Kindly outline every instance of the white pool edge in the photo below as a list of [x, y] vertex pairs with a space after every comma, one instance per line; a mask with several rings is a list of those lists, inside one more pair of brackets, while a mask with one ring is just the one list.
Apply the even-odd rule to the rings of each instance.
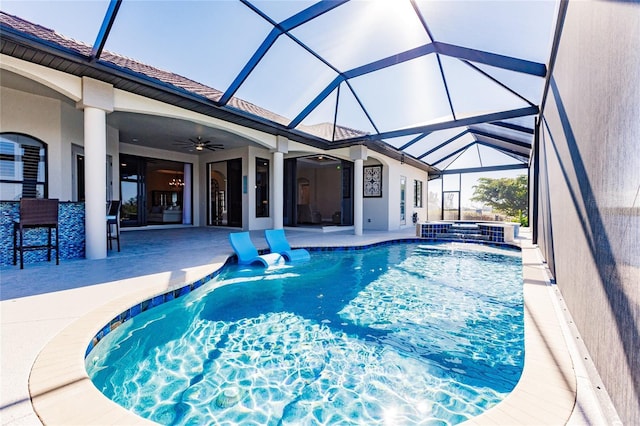
[[[528, 240], [521, 240], [524, 284], [525, 318], [525, 362], [522, 376], [516, 387], [502, 403], [463, 424], [468, 425], [543, 424], [567, 424], [575, 405], [577, 382], [574, 368], [564, 336], [565, 336], [549, 290], [550, 284], [536, 247], [531, 246]], [[32, 368], [29, 380], [29, 390], [34, 410], [44, 425], [77, 425], [114, 424], [124, 425], [155, 424], [134, 414], [105, 397], [92, 383], [85, 369], [84, 357], [88, 344], [102, 326], [130, 307], [155, 295], [183, 286], [185, 283], [176, 283], [171, 287], [148, 284], [108, 303], [75, 321], [52, 339], [39, 354]], [[212, 265], [212, 272], [220, 267]]]

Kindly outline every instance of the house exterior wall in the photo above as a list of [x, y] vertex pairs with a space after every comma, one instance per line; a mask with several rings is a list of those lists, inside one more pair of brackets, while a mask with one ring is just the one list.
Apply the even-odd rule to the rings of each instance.
[[[76, 108], [76, 102], [81, 100], [82, 84], [79, 78], [12, 58], [3, 56], [3, 67], [32, 80], [34, 87], [41, 85], [49, 89], [32, 92], [0, 87], [3, 108], [0, 123], [0, 131], [24, 133], [40, 139], [47, 144], [48, 197], [74, 201], [74, 149], [81, 151], [84, 145], [84, 115], [81, 109]], [[270, 179], [270, 203], [274, 200], [273, 150], [277, 146], [275, 136], [222, 121], [120, 90], [114, 90], [114, 110], [135, 113], [142, 113], [186, 120], [235, 132], [259, 145], [198, 155], [178, 153], [119, 142], [119, 129], [106, 126], [106, 153], [112, 159], [110, 173], [112, 179], [106, 195], [119, 200], [119, 158], [121, 153], [154, 158], [167, 158], [193, 164], [193, 222], [197, 227], [206, 225], [207, 198], [206, 165], [210, 162], [241, 158], [243, 162], [243, 174], [247, 181], [247, 191], [243, 195], [243, 228], [248, 230], [273, 228], [273, 204], [269, 218], [255, 218], [255, 157], [269, 158], [271, 168]], [[364, 199], [364, 230], [395, 230], [411, 225], [411, 214], [418, 210], [420, 218], [426, 218], [426, 203], [422, 209], [413, 207], [413, 179], [422, 180], [426, 192], [427, 176], [425, 172], [376, 153], [365, 164], [383, 164], [383, 197]], [[400, 224], [400, 176], [406, 176], [406, 223]], [[326, 201], [319, 198], [316, 202], [324, 220], [330, 220], [339, 207], [327, 205]], [[290, 154], [299, 155], [323, 152], [318, 149], [290, 142]], [[349, 152], [346, 148], [332, 151], [332, 156], [349, 160]], [[326, 184], [338, 174], [318, 177]], [[53, 90], [50, 96], [35, 95], [49, 90]], [[335, 182], [331, 185], [339, 186], [340, 182]]]
[[61, 110], [61, 101], [2, 87], [0, 91], [0, 103], [2, 107], [2, 114], [0, 114], [0, 131], [22, 133], [36, 138], [47, 144], [48, 180], [48, 197], [64, 200], [71, 200], [70, 196], [64, 197], [62, 186], [63, 181], [62, 172], [62, 166], [61, 141], [62, 137]]
[[[385, 161], [382, 165], [382, 197], [365, 197], [363, 200], [363, 230], [387, 230], [389, 226], [389, 200], [391, 199], [389, 187], [389, 169], [388, 165]], [[377, 158], [369, 157], [364, 163], [364, 167], [382, 164]]]
[[[62, 135], [61, 136], [61, 156], [59, 165], [60, 177], [62, 181], [60, 188], [61, 194], [60, 199], [78, 201], [73, 196], [73, 183], [72, 172], [74, 169], [72, 154], [72, 145], [83, 146], [84, 144], [83, 112], [75, 108], [74, 106], [61, 101], [61, 113], [60, 122]], [[110, 155], [113, 151], [113, 147], [107, 147], [107, 154]], [[114, 138], [112, 133], [111, 138]], [[107, 141], [110, 141], [108, 136]]]
[[[389, 185], [391, 198], [389, 202], [389, 230], [396, 230], [402, 228], [415, 226], [412, 222], [412, 215], [415, 211], [423, 221], [426, 220], [426, 213], [425, 194], [427, 178], [427, 172], [418, 169], [408, 165], [392, 160], [389, 165]], [[414, 207], [414, 180], [422, 181], [423, 185], [423, 202], [422, 207]], [[400, 199], [401, 185], [400, 181], [401, 177], [406, 177], [405, 194], [405, 221], [401, 224], [400, 217]]]
[[[415, 211], [421, 221], [426, 220], [427, 205], [426, 204], [427, 172], [386, 157], [374, 157], [370, 156], [369, 160], [365, 161], [364, 166], [383, 164], [383, 174], [382, 197], [378, 198], [365, 198], [363, 202], [363, 229], [368, 230], [396, 230], [407, 227], [413, 227], [412, 216]], [[414, 180], [423, 181], [423, 202], [422, 207], [414, 207]], [[400, 180], [401, 176], [406, 177], [405, 198], [405, 221], [401, 224], [400, 215], [400, 199], [401, 195]]]
[[[84, 146], [83, 113], [72, 105], [61, 100], [2, 87], [0, 91], [0, 102], [2, 106], [2, 113], [0, 117], [0, 131], [23, 133], [39, 139], [47, 144], [47, 168], [48, 194], [49, 198], [57, 198], [63, 201], [73, 201], [72, 188], [72, 145]], [[118, 148], [118, 131], [111, 127], [107, 127], [107, 155], [112, 155], [114, 166], [112, 175], [114, 179], [113, 197], [117, 198], [119, 188], [115, 181], [118, 177], [119, 170], [117, 166]]]
[[540, 169], [537, 231], [539, 244], [605, 386], [624, 424], [640, 424], [640, 153], [639, 149], [640, 131], [640, 4], [632, 2], [590, 2], [570, 1], [568, 6], [541, 127], [539, 156], [535, 160]]

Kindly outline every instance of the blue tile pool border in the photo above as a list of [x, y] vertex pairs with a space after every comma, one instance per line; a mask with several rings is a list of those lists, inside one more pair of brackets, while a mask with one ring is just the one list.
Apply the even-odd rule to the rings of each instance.
[[[141, 302], [136, 304], [117, 315], [101, 328], [94, 336], [89, 343], [86, 349], [84, 358], [86, 359], [99, 342], [111, 332], [127, 321], [142, 313], [147, 311], [152, 308], [186, 295], [199, 288], [219, 275], [227, 265], [233, 264], [237, 264], [237, 256], [231, 255], [220, 268], [201, 278], [183, 286], [151, 297]], [[357, 246], [301, 247], [313, 252], [336, 251], [358, 251], [381, 246], [398, 244], [403, 243], [422, 243], [426, 242], [433, 243], [442, 243], [457, 242], [450, 240], [445, 241], [435, 238], [416, 238], [404, 238], [388, 240], [374, 243]], [[513, 244], [482, 241], [459, 240], [462, 243], [474, 243], [503, 248], [507, 247], [520, 250], [519, 246]], [[270, 250], [259, 250], [260, 254], [268, 253]]]
[[237, 258], [231, 255], [227, 260], [220, 268], [201, 278], [183, 286], [152, 297], [134, 305], [116, 316], [99, 330], [90, 341], [85, 352], [85, 359], [100, 341], [110, 333], [125, 322], [142, 313], [147, 311], [152, 308], [186, 295], [203, 286], [203, 285], [219, 275], [228, 264], [237, 263]]

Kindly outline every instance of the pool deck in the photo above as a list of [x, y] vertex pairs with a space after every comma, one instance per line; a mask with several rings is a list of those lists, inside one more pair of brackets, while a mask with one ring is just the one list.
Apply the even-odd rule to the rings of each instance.
[[[62, 261], [59, 266], [46, 262], [25, 265], [24, 271], [12, 266], [0, 268], [1, 367], [0, 392], [0, 418], [3, 425], [110, 425], [153, 424], [133, 414], [104, 397], [91, 383], [84, 368], [84, 353], [89, 342], [99, 329], [115, 316], [136, 303], [203, 277], [220, 268], [232, 252], [227, 235], [237, 230], [225, 228], [189, 228], [125, 231], [121, 235], [122, 252], [109, 251], [107, 259]], [[536, 247], [532, 246], [525, 229], [518, 240], [523, 249], [525, 312], [525, 363], [522, 378], [512, 393], [496, 407], [465, 423], [471, 425], [561, 424], [580, 425], [609, 423], [592, 390], [593, 386], [582, 360], [583, 356], [572, 340], [579, 338], [563, 310], [562, 299], [557, 288], [549, 283], [545, 266]], [[287, 229], [287, 236], [292, 246], [359, 246], [387, 240], [416, 237], [412, 226], [396, 232], [366, 232], [361, 237], [347, 231], [326, 233]], [[251, 231], [251, 237], [258, 248], [267, 248], [262, 231]]]

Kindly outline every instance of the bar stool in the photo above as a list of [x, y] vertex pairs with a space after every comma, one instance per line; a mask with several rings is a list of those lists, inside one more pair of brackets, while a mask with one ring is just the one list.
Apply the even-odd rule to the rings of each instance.
[[[20, 203], [20, 215], [19, 220], [14, 222], [13, 233], [13, 264], [17, 265], [17, 254], [20, 253], [20, 269], [24, 269], [24, 251], [28, 250], [47, 249], [47, 260], [51, 262], [51, 250], [55, 248], [56, 254], [56, 265], [59, 265], [59, 238], [58, 213], [59, 199], [53, 199], [21, 198]], [[25, 230], [31, 228], [46, 228], [48, 232], [47, 244], [42, 244], [24, 245], [24, 238]], [[55, 229], [55, 244], [52, 243], [52, 230]]]
[[[108, 204], [106, 220], [107, 230], [107, 248], [112, 250], [112, 241], [115, 240], [117, 241], [117, 249], [120, 253], [120, 238], [119, 222], [120, 200], [111, 200]], [[112, 225], [115, 225], [115, 234], [112, 234]]]

